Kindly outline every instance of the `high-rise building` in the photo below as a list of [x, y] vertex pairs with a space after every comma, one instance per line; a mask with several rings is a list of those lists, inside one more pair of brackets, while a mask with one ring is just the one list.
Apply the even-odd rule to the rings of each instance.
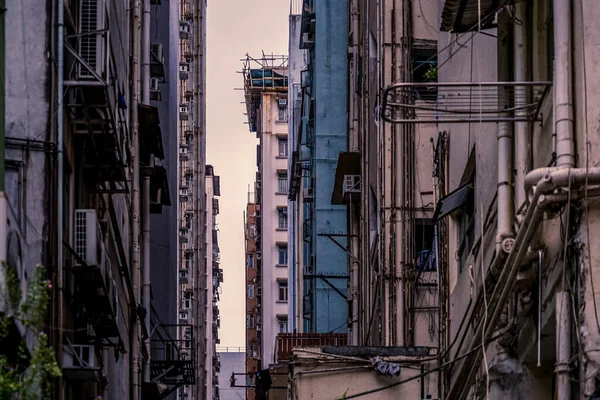
[[[251, 374], [253, 367], [264, 368], [274, 363], [275, 337], [279, 333], [288, 331], [288, 250], [287, 245], [288, 213], [287, 204], [288, 182], [287, 168], [288, 160], [288, 117], [287, 96], [288, 84], [286, 56], [266, 56], [259, 59], [248, 57], [243, 66], [244, 86], [249, 128], [250, 132], [255, 133], [259, 143], [256, 150], [258, 172], [252, 201], [247, 207], [246, 234], [248, 257], [246, 262], [247, 270], [247, 277], [256, 276], [247, 285], [246, 295], [247, 299], [248, 339], [247, 348], [252, 349], [247, 365]], [[255, 252], [251, 252], [252, 245], [255, 245]], [[256, 267], [251, 267], [249, 263], [255, 263]], [[251, 341], [256, 333], [256, 341]]]

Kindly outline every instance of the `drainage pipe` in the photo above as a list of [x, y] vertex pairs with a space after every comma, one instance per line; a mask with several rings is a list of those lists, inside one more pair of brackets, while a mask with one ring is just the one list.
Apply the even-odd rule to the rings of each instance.
[[131, 314], [131, 364], [132, 400], [139, 400], [141, 395], [140, 372], [140, 322], [138, 316], [138, 305], [140, 301], [140, 282], [141, 278], [140, 255], [140, 148], [138, 116], [140, 69], [139, 61], [140, 51], [140, 0], [131, 0], [132, 19], [131, 28], [132, 67], [131, 76], [131, 117], [130, 122], [132, 126], [131, 158], [132, 170], [132, 215], [131, 219], [132, 231], [131, 241], [132, 245], [132, 284], [135, 298], [130, 299]]
[[[360, 252], [359, 248], [360, 244], [359, 235], [360, 231], [359, 218], [360, 213], [357, 213], [350, 203], [349, 212], [351, 242], [350, 251], [351, 249], [350, 289], [349, 298], [351, 307], [350, 314], [350, 318], [348, 322], [350, 344], [355, 346], [358, 345], [358, 338], [359, 290], [358, 286], [359, 276], [359, 260]], [[349, 114], [349, 151], [355, 152], [359, 151], [358, 105], [358, 101], [356, 91], [356, 84], [358, 77], [358, 45], [359, 23], [359, 15], [357, 1], [353, 0], [350, 4], [351, 20], [351, 45], [350, 47], [352, 64], [350, 80], [350, 90], [349, 97], [350, 101]]]
[[[59, 366], [62, 366], [63, 352], [62, 346], [63, 342], [63, 326], [64, 322], [63, 301], [63, 283], [64, 278], [63, 263], [63, 222], [64, 218], [63, 199], [64, 194], [63, 185], [64, 174], [63, 151], [64, 129], [63, 125], [64, 121], [63, 95], [64, 87], [64, 2], [60, 0], [57, 3], [57, 93], [57, 108], [56, 112], [57, 124], [57, 237], [57, 273], [58, 335], [57, 362]], [[62, 376], [59, 379], [59, 391], [58, 398], [63, 399], [63, 381]], [[5, 60], [4, 54], [1, 54], [0, 59]], [[4, 81], [4, 73], [2, 73], [2, 81]], [[2, 157], [4, 157], [4, 149], [2, 149]], [[2, 222], [7, 220], [3, 217]]]
[[[143, 257], [142, 298], [145, 315], [143, 323], [145, 324], [148, 335], [144, 340], [147, 357], [144, 361], [143, 366], [143, 382], [150, 382], [150, 313], [151, 302], [150, 301], [150, 177], [147, 173], [143, 178], [142, 198], [142, 209], [143, 233], [142, 237], [143, 247]], [[143, 104], [150, 105], [150, 15], [150, 0], [143, 0], [142, 41], [142, 79], [141, 86]], [[153, 167], [154, 163], [154, 159], [152, 154], [149, 159], [149, 167]]]
[[[491, 307], [486, 325], [485, 337], [489, 338], [492, 334], [504, 305], [515, 284], [517, 273], [528, 250], [528, 244], [536, 233], [543, 216], [544, 209], [554, 203], [546, 196], [557, 188], [570, 185], [577, 190], [586, 184], [595, 185], [600, 184], [600, 168], [591, 168], [587, 177], [585, 175], [585, 169], [557, 169], [545, 175], [535, 186], [528, 209], [520, 229], [515, 239], [513, 248], [503, 265], [494, 290], [489, 301]], [[458, 379], [453, 384], [448, 394], [448, 398], [464, 399], [481, 361], [481, 352], [475, 352], [469, 359], [464, 361], [457, 372]], [[468, 348], [475, 347], [480, 340], [484, 326], [480, 321], [473, 335]], [[538, 172], [534, 170], [525, 178], [526, 184], [531, 182]]]
[[[513, 197], [513, 148], [514, 136], [512, 123], [508, 121], [503, 121], [498, 124], [497, 133], [498, 151], [497, 155], [498, 159], [497, 168], [497, 210], [498, 208], [497, 218], [496, 253], [509, 252], [512, 243], [514, 206]], [[498, 94], [499, 108], [504, 109], [509, 108], [509, 95], [506, 87], [501, 87]], [[510, 74], [509, 70], [501, 65], [498, 65], [498, 70], [499, 80], [506, 81], [510, 81]], [[499, 36], [508, 36], [509, 30], [507, 22], [507, 18], [502, 18], [503, 23], [499, 24]], [[507, 46], [499, 46], [498, 51], [498, 59], [510, 56]], [[506, 112], [503, 115], [508, 118], [510, 113]]]
[[[515, 202], [519, 207], [526, 202], [526, 196], [523, 183], [526, 175], [531, 169], [531, 147], [530, 124], [526, 122], [515, 122], [514, 127], [514, 132], [515, 140], [514, 147], [516, 176], [515, 189]], [[514, 80], [518, 82], [525, 82], [529, 81], [528, 65], [528, 52], [527, 29], [527, 2], [519, 2], [515, 4], [515, 18], [522, 23], [513, 23]], [[526, 111], [521, 107], [526, 104], [530, 104], [530, 87], [519, 85], [514, 88], [515, 108], [515, 117], [523, 119], [526, 115]]]
[[571, 359], [571, 310], [570, 293], [566, 291], [561, 291], [556, 294], [556, 330], [557, 334], [556, 341], [556, 353], [557, 357], [555, 372], [557, 373], [556, 384], [556, 400], [571, 400], [571, 382], [569, 374], [569, 363]]
[[554, 67], [554, 85], [555, 89], [554, 98], [554, 108], [555, 120], [557, 164], [558, 168], [574, 168], [573, 119], [573, 101], [571, 50], [572, 43], [571, 30], [571, 0], [553, 0], [554, 32], [554, 50], [555, 56]]

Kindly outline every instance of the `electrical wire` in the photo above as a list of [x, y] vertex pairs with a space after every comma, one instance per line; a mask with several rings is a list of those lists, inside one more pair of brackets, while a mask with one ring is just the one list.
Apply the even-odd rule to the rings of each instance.
[[[386, 390], [423, 377], [452, 365], [458, 361], [462, 359], [467, 357], [473, 353], [480, 350], [480, 348], [483, 346], [479, 345], [474, 348], [461, 355], [454, 358], [453, 360], [440, 365], [425, 372], [397, 382], [384, 386], [366, 391], [350, 395], [345, 397], [345, 399], [349, 399], [356, 398], [364, 396]], [[502, 335], [498, 335], [491, 338], [487, 343], [488, 344], [498, 339]], [[423, 361], [429, 361], [434, 359], [428, 359], [426, 360], [420, 360]]]

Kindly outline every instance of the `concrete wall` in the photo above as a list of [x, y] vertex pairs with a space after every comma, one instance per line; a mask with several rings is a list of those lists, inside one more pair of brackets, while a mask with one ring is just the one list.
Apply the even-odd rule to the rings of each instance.
[[287, 193], [278, 193], [278, 171], [286, 173], [288, 165], [287, 157], [279, 157], [279, 138], [287, 139], [287, 122], [277, 122], [277, 99], [274, 95], [264, 93], [260, 110], [261, 115], [260, 132], [262, 191], [261, 204], [262, 226], [261, 232], [262, 266], [262, 342], [261, 351], [263, 368], [274, 362], [275, 337], [279, 330], [278, 316], [287, 317], [288, 313], [288, 301], [278, 301], [278, 282], [283, 281], [287, 282], [288, 276], [288, 265], [279, 265], [278, 244], [286, 246], [288, 238], [287, 229], [278, 229], [278, 208], [287, 207]]
[[[242, 387], [236, 388], [238, 387], [231, 388], [229, 379], [230, 379], [232, 373], [242, 373], [245, 369], [245, 360], [246, 354], [242, 351], [238, 351], [241, 349], [226, 348], [217, 350], [221, 360], [221, 371], [219, 377], [219, 391], [221, 400], [246, 400], [246, 390]], [[236, 378], [236, 385], [242, 385], [246, 382], [240, 374]]]

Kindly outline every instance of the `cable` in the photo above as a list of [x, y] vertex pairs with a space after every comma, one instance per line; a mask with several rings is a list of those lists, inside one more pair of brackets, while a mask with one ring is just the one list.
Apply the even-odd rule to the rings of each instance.
[[[454, 358], [453, 360], [431, 369], [428, 371], [403, 380], [384, 386], [348, 396], [345, 397], [345, 399], [349, 399], [356, 398], [379, 392], [385, 390], [395, 387], [426, 376], [432, 373], [443, 369], [450, 365], [451, 365], [477, 351], [483, 346], [479, 345], [474, 348], [461, 355]], [[498, 335], [491, 338], [487, 343], [488, 344], [498, 339], [502, 335]], [[427, 360], [420, 360], [423, 361], [429, 361]]]

